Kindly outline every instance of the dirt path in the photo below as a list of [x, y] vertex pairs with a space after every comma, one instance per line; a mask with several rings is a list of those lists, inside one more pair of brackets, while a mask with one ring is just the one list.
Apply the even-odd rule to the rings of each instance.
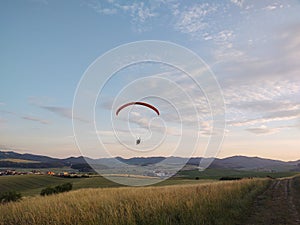
[[258, 224], [269, 225], [300, 225], [300, 217], [295, 205], [295, 199], [294, 201], [296, 191], [300, 191], [294, 189], [292, 184], [294, 179], [281, 179], [279, 180], [274, 180], [268, 189], [261, 195], [257, 198], [255, 202], [253, 211], [249, 219], [245, 224], [250, 225]]

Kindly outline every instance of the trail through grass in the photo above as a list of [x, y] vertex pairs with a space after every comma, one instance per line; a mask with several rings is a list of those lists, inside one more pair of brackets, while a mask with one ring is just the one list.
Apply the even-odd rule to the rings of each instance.
[[300, 199], [299, 201], [300, 193], [300, 176], [297, 177], [273, 180], [272, 183], [266, 191], [259, 196], [255, 201], [251, 215], [248, 219], [244, 224], [253, 225], [251, 224], [260, 225], [270, 224], [277, 225], [287, 224], [292, 225], [296, 225], [300, 224]]

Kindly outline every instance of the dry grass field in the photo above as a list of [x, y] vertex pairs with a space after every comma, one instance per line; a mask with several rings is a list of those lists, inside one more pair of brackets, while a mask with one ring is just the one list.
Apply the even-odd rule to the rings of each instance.
[[235, 181], [217, 182], [209, 184], [197, 184], [177, 185], [158, 187], [131, 187], [96, 189], [83, 189], [61, 194], [43, 197], [39, 196], [33, 197], [27, 197], [18, 202], [0, 205], [0, 224], [6, 225], [13, 224], [104, 224], [108, 225], [125, 224], [193, 224], [238, 224], [245, 219], [246, 214], [255, 197], [268, 187], [269, 181], [265, 179], [244, 179], [246, 180]]

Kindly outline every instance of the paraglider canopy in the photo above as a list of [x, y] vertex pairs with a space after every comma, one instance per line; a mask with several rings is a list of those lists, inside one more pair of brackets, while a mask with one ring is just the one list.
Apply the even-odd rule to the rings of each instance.
[[157, 113], [157, 115], [160, 115], [160, 113], [158, 109], [152, 105], [149, 104], [144, 102], [131, 102], [127, 103], [121, 106], [117, 109], [116, 114], [118, 117], [119, 112], [123, 109], [131, 105], [139, 105], [147, 107], [151, 109]]

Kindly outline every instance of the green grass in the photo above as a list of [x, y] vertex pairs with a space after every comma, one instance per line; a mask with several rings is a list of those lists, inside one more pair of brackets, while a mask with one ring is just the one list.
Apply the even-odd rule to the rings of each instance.
[[[99, 176], [95, 176], [88, 178], [64, 178], [52, 176], [44, 175], [20, 175], [16, 176], [4, 176], [0, 177], [0, 192], [4, 192], [12, 190], [19, 192], [24, 196], [28, 196], [39, 195], [42, 189], [46, 187], [52, 187], [64, 183], [69, 182], [73, 184], [73, 190], [85, 188], [100, 188], [117, 187], [121, 187], [122, 185], [113, 182], [109, 180]], [[159, 186], [166, 185], [189, 184], [201, 183], [208, 182], [212, 181], [203, 180], [199, 181], [188, 179], [184, 179], [169, 179], [154, 185]]]
[[258, 179], [247, 179], [239, 181], [219, 182], [208, 184], [177, 185], [158, 187], [130, 187], [95, 189], [84, 189], [56, 195], [43, 197], [39, 196], [35, 197], [26, 198], [19, 202], [5, 204], [0, 206], [0, 224], [6, 225], [15, 224], [80, 224], [133, 225], [137, 224], [141, 225], [162, 224], [182, 225], [189, 224], [204, 224], [208, 225], [221, 224], [239, 224], [243, 220], [244, 214], [249, 208], [254, 198], [266, 188], [268, 184], [268, 180]]
[[[71, 182], [74, 190], [85, 188], [98, 188], [119, 187], [123, 185], [118, 184], [99, 176], [96, 176], [88, 178], [63, 178], [45, 175], [19, 175], [17, 176], [4, 176], [0, 177], [0, 192], [4, 192], [12, 190], [19, 192], [24, 196], [28, 196], [39, 195], [41, 190], [46, 187], [51, 187], [62, 184], [62, 183]], [[239, 177], [265, 177], [269, 175], [275, 178], [292, 176], [297, 173], [289, 172], [270, 173], [262, 172], [254, 172], [244, 171], [228, 170], [208, 169], [202, 172], [197, 170], [185, 171], [181, 171], [180, 174], [181, 177], [177, 177], [166, 180], [158, 183], [153, 186], [173, 185], [184, 184], [194, 184], [205, 183], [215, 181], [224, 176]], [[199, 176], [199, 181], [194, 179]]]
[[275, 178], [288, 177], [293, 176], [297, 174], [299, 174], [299, 172], [272, 172], [252, 171], [231, 170], [229, 169], [207, 169], [203, 171], [195, 170], [191, 170], [181, 171], [180, 170], [179, 175], [185, 178], [194, 179], [197, 177], [200, 179], [219, 179], [222, 177], [237, 177], [241, 178], [254, 177], [263, 178], [269, 176]]
[[66, 182], [64, 178], [55, 177], [43, 175], [19, 175], [17, 176], [4, 176], [0, 177], [0, 192], [4, 192], [12, 190], [19, 192], [23, 195], [34, 195], [39, 194], [44, 187], [56, 185]]
[[38, 195], [43, 188], [47, 187], [51, 187], [65, 183], [69, 182], [73, 184], [73, 189], [89, 188], [106, 187], [114, 187], [121, 186], [102, 177], [80, 178], [64, 178], [52, 176], [44, 175], [19, 175], [17, 176], [4, 176], [0, 177], [0, 192], [4, 192], [12, 190], [20, 192], [24, 196], [29, 196]]

